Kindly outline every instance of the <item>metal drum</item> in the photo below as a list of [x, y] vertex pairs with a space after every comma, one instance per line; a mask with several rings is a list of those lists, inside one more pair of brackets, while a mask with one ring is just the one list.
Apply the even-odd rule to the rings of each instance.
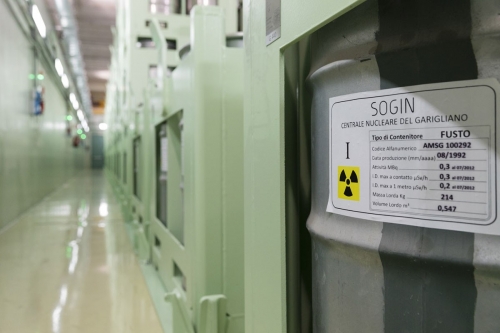
[[312, 237], [314, 332], [371, 333], [436, 332], [500, 332], [500, 238], [495, 236], [408, 226], [346, 217], [325, 212], [329, 196], [329, 98], [359, 92], [432, 83], [490, 78], [500, 79], [500, 0], [447, 1], [443, 0], [373, 1], [369, 0], [315, 32], [311, 38], [311, 73], [309, 80], [313, 92], [312, 113], [312, 209], [307, 223]]
[[167, 15], [172, 14], [181, 14], [181, 1], [177, 0], [178, 1], [170, 0], [150, 0], [149, 2], [150, 12], [155, 14], [159, 13]]

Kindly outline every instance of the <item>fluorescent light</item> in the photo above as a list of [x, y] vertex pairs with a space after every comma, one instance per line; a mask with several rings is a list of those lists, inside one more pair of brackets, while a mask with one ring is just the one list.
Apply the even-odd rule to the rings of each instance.
[[81, 124], [85, 132], [89, 132], [89, 128], [87, 123], [85, 119], [83, 117], [83, 111], [81, 114], [82, 118], [81, 119], [79, 114], [79, 119], [81, 120]]
[[104, 80], [108, 81], [110, 77], [110, 71], [108, 70], [96, 70], [98, 71], [93, 71], [92, 74], [93, 76], [101, 79]]
[[61, 17], [60, 22], [62, 26], [63, 27], [67, 27], [68, 25], [68, 19], [65, 17]]
[[99, 207], [99, 214], [101, 217], [105, 217], [108, 216], [108, 204], [104, 202], [102, 202]]
[[79, 108], [79, 104], [76, 97], [74, 93], [70, 93], [69, 98], [72, 104], [74, 109], [77, 110]]
[[108, 126], [106, 123], [100, 123], [99, 125], [99, 129], [105, 131], [103, 130], [107, 130]]
[[40, 12], [37, 6], [33, 4], [32, 9], [32, 17], [39, 32], [42, 38], [45, 38], [46, 36], [46, 27]]
[[82, 110], [78, 110], [77, 113], [77, 115], [80, 121], [83, 121], [84, 117], [83, 111]]
[[64, 73], [64, 69], [62, 64], [60, 60], [61, 59], [56, 58], [55, 61], [55, 68], [59, 76], [62, 76]]
[[69, 86], [69, 82], [68, 78], [66, 74], [63, 74], [61, 78], [61, 81], [64, 87], [64, 88], [68, 88]]

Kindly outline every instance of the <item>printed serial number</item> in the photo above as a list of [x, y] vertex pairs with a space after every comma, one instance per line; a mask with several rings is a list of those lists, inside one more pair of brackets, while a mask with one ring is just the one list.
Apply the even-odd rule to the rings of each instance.
[[441, 200], [449, 201], [449, 200], [453, 201], [454, 199], [453, 195], [441, 194]]
[[438, 205], [438, 211], [445, 212], [455, 212], [456, 210], [456, 206], [454, 206]]
[[452, 176], [449, 174], [440, 174], [439, 177], [440, 180], [444, 180], [463, 181], [474, 181], [476, 177], [472, 176]]
[[429, 143], [424, 143], [423, 146], [424, 149], [443, 149], [441, 148], [455, 149], [472, 148], [472, 143], [470, 142], [445, 142], [447, 143], [439, 142], [431, 142]]
[[471, 148], [471, 142], [447, 142], [446, 144], [446, 148]]
[[475, 166], [457, 166], [453, 168], [455, 169], [453, 170], [475, 170]]
[[440, 159], [456, 158], [465, 159], [466, 157], [466, 153], [464, 152], [438, 152], [437, 154], [437, 158]]
[[450, 183], [439, 183], [439, 188], [443, 190], [456, 190], [473, 191], [475, 190], [475, 186], [467, 185], [453, 185]]
[[450, 164], [440, 164], [439, 166], [440, 170], [466, 170], [473, 171], [475, 170], [475, 166], [450, 166]]

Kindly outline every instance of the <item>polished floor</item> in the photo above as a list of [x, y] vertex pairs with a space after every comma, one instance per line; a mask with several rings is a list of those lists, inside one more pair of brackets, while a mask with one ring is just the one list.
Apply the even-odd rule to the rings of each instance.
[[24, 214], [9, 227], [0, 231], [0, 332], [18, 333], [73, 332], [111, 333], [144, 332], [153, 333], [162, 331], [139, 266], [126, 233], [120, 209], [111, 189], [102, 172], [88, 171], [71, 180]]

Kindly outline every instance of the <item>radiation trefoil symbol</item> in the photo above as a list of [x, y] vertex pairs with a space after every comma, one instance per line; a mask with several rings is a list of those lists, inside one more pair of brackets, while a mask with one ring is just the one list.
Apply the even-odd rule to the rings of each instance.
[[360, 199], [360, 172], [359, 167], [345, 166], [338, 166], [338, 198], [346, 200], [359, 201]]

